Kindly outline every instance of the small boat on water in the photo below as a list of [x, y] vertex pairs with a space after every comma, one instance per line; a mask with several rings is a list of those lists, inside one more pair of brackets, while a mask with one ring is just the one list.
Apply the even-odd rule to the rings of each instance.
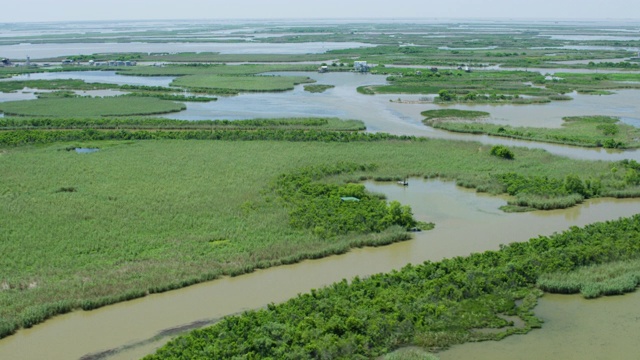
[[398, 181], [397, 182], [398, 184], [404, 186], [408, 186], [408, 180], [404, 179], [406, 180]]

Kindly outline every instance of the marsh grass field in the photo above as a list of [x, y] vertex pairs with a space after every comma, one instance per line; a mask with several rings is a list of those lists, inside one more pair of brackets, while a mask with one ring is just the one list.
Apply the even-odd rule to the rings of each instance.
[[215, 91], [216, 89], [249, 92], [285, 91], [293, 89], [295, 85], [312, 82], [315, 82], [308, 77], [282, 76], [235, 76], [213, 75], [186, 75], [178, 78], [172, 82], [172, 85], [189, 89], [196, 91], [202, 89]]
[[23, 80], [1, 81], [0, 84], [0, 92], [13, 92], [21, 90], [25, 88], [45, 90], [54, 90], [58, 91], [65, 90], [89, 90], [112, 89], [118, 87], [110, 84], [92, 83], [87, 83], [81, 80], [67, 79], [60, 80]]
[[633, 261], [616, 262], [586, 267], [582, 267], [570, 272], [558, 272], [541, 275], [537, 282], [537, 286], [546, 292], [555, 293], [568, 294], [581, 293], [584, 297], [589, 299], [607, 295], [620, 295], [635, 291], [640, 283], [640, 260], [631, 260]]
[[436, 109], [434, 110], [429, 110], [421, 112], [421, 115], [425, 117], [424, 121], [439, 119], [463, 119], [467, 120], [474, 119], [481, 119], [489, 116], [490, 114], [488, 112], [480, 111], [462, 110], [456, 109]]
[[596, 74], [556, 73], [553, 77], [544, 76], [537, 72], [516, 70], [480, 70], [469, 73], [461, 70], [445, 70], [433, 72], [429, 71], [422, 72], [412, 68], [384, 68], [374, 68], [373, 72], [388, 74], [389, 85], [363, 86], [358, 88], [359, 92], [365, 94], [439, 94], [435, 101], [443, 103], [499, 103], [532, 104], [554, 101], [571, 100], [566, 94], [574, 91], [595, 95], [612, 93], [609, 90], [624, 89], [640, 89], [639, 77], [637, 73], [606, 73]]
[[297, 64], [249, 64], [235, 65], [213, 64], [186, 64], [182, 65], [169, 65], [161, 67], [150, 67], [120, 68], [117, 73], [123, 75], [148, 76], [175, 76], [198, 75], [213, 75], [228, 76], [233, 75], [237, 76], [242, 75], [254, 75], [267, 72], [288, 71], [313, 71], [317, 70], [317, 65]]
[[304, 129], [308, 130], [315, 129], [330, 131], [342, 131], [353, 132], [367, 129], [361, 120], [345, 120], [334, 118], [302, 118], [231, 120], [205, 120], [195, 121], [148, 117], [82, 117], [74, 118], [66, 117], [62, 118], [52, 117], [2, 117], [0, 121], [0, 130], [18, 130], [37, 129], [41, 130], [62, 129], [139, 129], [164, 130], [168, 129], [179, 130], [217, 130], [224, 129], [229, 130], [240, 129], [247, 130], [270, 129], [299, 130]]
[[67, 117], [86, 117], [119, 116], [150, 115], [177, 112], [186, 109], [185, 104], [149, 97], [119, 96], [117, 97], [102, 97], [45, 98], [33, 100], [8, 102], [0, 103], [0, 109], [5, 115], [24, 116]]
[[327, 90], [336, 87], [333, 85], [304, 85], [304, 90], [309, 92], [316, 93], [321, 93]]
[[426, 117], [422, 122], [435, 128], [455, 132], [480, 134], [562, 144], [587, 147], [624, 148], [635, 148], [640, 147], [640, 130], [636, 127], [622, 123], [618, 118], [605, 116], [585, 116], [565, 117], [561, 128], [546, 128], [522, 127], [494, 124], [478, 121], [467, 121], [471, 118], [461, 116], [457, 119], [453, 119], [427, 112], [421, 114]]
[[[222, 275], [236, 275], [260, 268], [343, 252], [354, 246], [381, 244], [406, 239], [406, 232], [395, 228], [368, 235], [353, 234], [324, 238], [307, 229], [290, 227], [289, 207], [273, 194], [273, 184], [277, 176], [308, 166], [334, 165], [337, 160], [375, 166], [371, 170], [330, 176], [321, 181], [336, 183], [366, 179], [401, 179], [407, 176], [423, 176], [449, 178], [470, 187], [502, 188], [489, 174], [507, 172], [562, 178], [573, 173], [615, 182], [608, 163], [570, 160], [534, 150], [516, 149], [517, 161], [504, 161], [489, 155], [489, 149], [474, 143], [462, 143], [434, 140], [425, 141], [395, 140], [363, 142], [199, 141], [114, 141], [59, 143], [47, 145], [5, 148], [0, 156], [0, 172], [4, 174], [0, 188], [0, 217], [3, 221], [0, 251], [14, 256], [0, 258], [0, 268], [5, 275], [0, 293], [1, 315], [5, 335], [16, 326], [30, 326], [58, 313], [77, 308], [91, 308], [215, 278]], [[75, 147], [100, 148], [95, 154], [80, 154], [66, 150]]]

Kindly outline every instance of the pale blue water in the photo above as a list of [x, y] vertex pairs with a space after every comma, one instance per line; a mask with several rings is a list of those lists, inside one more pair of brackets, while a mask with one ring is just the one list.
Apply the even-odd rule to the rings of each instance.
[[[164, 115], [168, 118], [186, 120], [225, 119], [232, 120], [260, 118], [332, 117], [363, 120], [369, 132], [383, 132], [399, 135], [411, 135], [454, 140], [477, 141], [486, 144], [500, 144], [512, 147], [518, 146], [543, 149], [554, 154], [583, 159], [615, 161], [625, 159], [640, 160], [640, 151], [620, 151], [608, 149], [584, 148], [509, 139], [496, 137], [449, 133], [431, 128], [422, 124], [421, 111], [443, 108], [438, 104], [419, 102], [426, 95], [362, 95], [357, 92], [357, 86], [386, 84], [386, 76], [346, 72], [334, 73], [296, 72], [282, 72], [275, 75], [309, 76], [320, 84], [327, 84], [336, 86], [322, 93], [310, 93], [303, 90], [303, 85], [297, 85], [294, 90], [275, 93], [246, 93], [229, 97], [218, 97], [218, 101], [206, 103], [186, 103], [187, 109], [181, 112]], [[486, 111], [492, 114], [487, 121], [518, 126], [559, 127], [563, 116], [603, 115], [620, 117], [623, 122], [638, 126], [637, 114], [640, 114], [639, 90], [618, 90], [615, 95], [601, 96], [574, 94], [574, 100], [538, 105], [456, 105], [455, 108]], [[22, 79], [53, 79], [76, 78], [91, 82], [156, 86], [167, 86], [174, 77], [144, 77], [117, 75], [112, 71], [64, 72], [23, 75]], [[0, 102], [5, 101], [34, 98], [34, 93], [0, 93]]]
[[621, 117], [620, 120], [622, 122], [629, 125], [636, 127], [640, 127], [640, 118], [625, 117]]
[[98, 152], [100, 150], [97, 148], [74, 148], [75, 152], [81, 154], [85, 154]]
[[151, 77], [118, 75], [115, 71], [70, 71], [66, 72], [52, 72], [36, 73], [19, 75], [6, 79], [2, 81], [20, 80], [24, 81], [29, 80], [49, 80], [72, 79], [77, 79], [82, 80], [88, 83], [102, 83], [122, 85], [157, 86], [167, 87], [176, 78], [168, 76], [155, 76]]

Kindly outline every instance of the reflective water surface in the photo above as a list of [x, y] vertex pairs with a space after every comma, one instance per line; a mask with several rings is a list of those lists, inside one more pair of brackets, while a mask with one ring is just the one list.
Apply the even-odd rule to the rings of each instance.
[[82, 80], [88, 83], [101, 83], [121, 85], [161, 86], [166, 88], [176, 77], [162, 76], [155, 76], [151, 77], [118, 75], [115, 71], [101, 71], [83, 71], [53, 72], [35, 73], [19, 75], [4, 80], [6, 81], [17, 80], [21, 81], [36, 80], [54, 80], [77, 79]]
[[[480, 135], [450, 133], [423, 125], [421, 111], [448, 107], [425, 101], [430, 95], [364, 95], [357, 92], [359, 86], [387, 84], [386, 77], [382, 75], [364, 74], [348, 72], [331, 73], [299, 72], [279, 72], [275, 75], [307, 76], [322, 84], [336, 86], [322, 93], [305, 92], [302, 85], [298, 85], [291, 91], [272, 93], [245, 93], [229, 97], [220, 96], [216, 102], [186, 102], [187, 110], [162, 116], [169, 118], [187, 120], [222, 119], [234, 120], [256, 118], [307, 117], [333, 117], [363, 120], [369, 132], [383, 132], [399, 135], [411, 135], [462, 141], [477, 141], [487, 144], [497, 144], [542, 149], [554, 154], [578, 159], [615, 161], [625, 159], [640, 160], [640, 151], [624, 151], [596, 148], [584, 148]], [[573, 100], [531, 105], [454, 105], [455, 108], [490, 112], [490, 116], [484, 121], [515, 126], [548, 127], [560, 127], [564, 116], [598, 115], [619, 116], [627, 123], [636, 124], [640, 114], [640, 90], [621, 90], [612, 95], [600, 96], [572, 94]], [[92, 82], [155, 86], [168, 86], [175, 77], [146, 77], [118, 75], [111, 71], [97, 71], [77, 72], [41, 73], [20, 76], [12, 79], [61, 79], [72, 78]], [[12, 95], [0, 93], [0, 101], [9, 101]]]

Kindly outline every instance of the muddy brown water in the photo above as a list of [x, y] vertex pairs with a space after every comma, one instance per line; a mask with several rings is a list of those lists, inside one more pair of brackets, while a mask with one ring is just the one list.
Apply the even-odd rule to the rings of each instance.
[[395, 200], [411, 205], [417, 218], [437, 223], [434, 230], [415, 234], [413, 240], [382, 247], [355, 249], [345, 254], [257, 271], [253, 273], [232, 278], [224, 278], [174, 291], [153, 295], [91, 311], [79, 311], [56, 317], [30, 329], [21, 330], [16, 334], [0, 341], [0, 359], [24, 360], [39, 359], [130, 359], [142, 357], [168, 341], [177, 332], [176, 328], [187, 329], [204, 325], [224, 316], [284, 301], [299, 294], [340, 280], [398, 269], [409, 263], [418, 263], [498, 248], [500, 244], [516, 241], [525, 241], [540, 234], [549, 234], [575, 226], [632, 215], [640, 210], [640, 200], [597, 199], [567, 210], [513, 214], [504, 213], [497, 209], [506, 202], [504, 198], [494, 197], [460, 188], [449, 182], [410, 179], [407, 187], [391, 183], [365, 183], [369, 190], [387, 194], [389, 200]]
[[536, 315], [544, 320], [543, 329], [536, 329], [528, 334], [508, 337], [500, 341], [492, 341], [459, 345], [438, 354], [440, 360], [468, 359], [481, 360], [507, 360], [518, 359], [522, 360], [555, 359], [577, 360], [590, 359], [638, 359], [640, 348], [640, 291], [635, 293], [601, 298], [593, 300], [587, 300], [578, 295], [555, 295], [547, 294], [540, 299], [535, 311]]

